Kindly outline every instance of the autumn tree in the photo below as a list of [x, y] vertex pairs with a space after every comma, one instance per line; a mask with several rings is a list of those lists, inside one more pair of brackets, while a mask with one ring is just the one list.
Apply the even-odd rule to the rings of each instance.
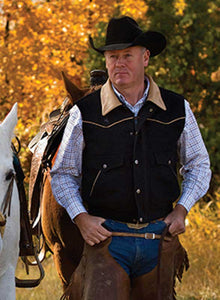
[[28, 153], [26, 149], [28, 143], [38, 130], [40, 124], [48, 119], [48, 113], [61, 103], [65, 95], [64, 86], [61, 77], [61, 71], [65, 71], [72, 80], [80, 86], [88, 86], [88, 75], [89, 71], [85, 63], [87, 57], [88, 41], [89, 34], [100, 35], [100, 31], [98, 26], [99, 22], [106, 23], [110, 17], [117, 11], [123, 13], [130, 11], [131, 14], [137, 14], [141, 17], [146, 10], [144, 1], [137, 0], [135, 4], [130, 1], [96, 0], [87, 0], [83, 1], [79, 0], [52, 0], [48, 1], [40, 0], [22, 0], [18, 1], [10, 0], [4, 0], [1, 6], [0, 13], [0, 82], [1, 92], [0, 96], [1, 112], [1, 120], [9, 110], [12, 104], [17, 101], [19, 106], [19, 119], [17, 130], [22, 143], [22, 151], [23, 163], [25, 163]]

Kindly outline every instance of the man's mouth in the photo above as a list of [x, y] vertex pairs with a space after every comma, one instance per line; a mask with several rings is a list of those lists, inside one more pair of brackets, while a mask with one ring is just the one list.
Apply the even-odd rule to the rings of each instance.
[[118, 75], [127, 75], [129, 73], [125, 71], [119, 71], [115, 73], [116, 77]]

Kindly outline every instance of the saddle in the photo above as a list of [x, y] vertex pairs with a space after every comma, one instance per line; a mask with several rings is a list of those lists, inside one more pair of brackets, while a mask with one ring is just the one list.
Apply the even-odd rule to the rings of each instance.
[[43, 189], [43, 185], [44, 171], [51, 167], [51, 163], [53, 156], [54, 156], [61, 141], [63, 134], [69, 115], [69, 111], [73, 105], [75, 99], [79, 99], [84, 95], [84, 91], [77, 88], [67, 77], [63, 71], [62, 75], [66, 91], [67, 91], [67, 96], [64, 100], [59, 109], [54, 110], [50, 113], [48, 122], [42, 124], [38, 133], [31, 141], [28, 146], [28, 147], [33, 154], [31, 165], [31, 169], [29, 185], [29, 203], [30, 219], [32, 224], [32, 228], [33, 234], [36, 234], [36, 231], [41, 230], [40, 225], [40, 206], [41, 196]]
[[[33, 225], [33, 230], [39, 222], [40, 216], [40, 205], [41, 195], [43, 188], [43, 179], [45, 170], [51, 169], [52, 160], [61, 142], [64, 130], [69, 117], [69, 110], [65, 106], [63, 111], [55, 111], [51, 113], [52, 116], [48, 122], [42, 126], [39, 133], [30, 143], [28, 147], [32, 151], [34, 148], [34, 153], [32, 159], [31, 165], [32, 165], [30, 177], [29, 192], [29, 201], [30, 218]], [[69, 99], [66, 98], [65, 101], [69, 108]]]

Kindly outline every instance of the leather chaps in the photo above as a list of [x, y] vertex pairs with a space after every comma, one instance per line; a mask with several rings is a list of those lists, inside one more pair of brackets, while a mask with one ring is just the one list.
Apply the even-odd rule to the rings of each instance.
[[124, 270], [113, 258], [108, 251], [108, 247], [112, 239], [110, 238], [99, 244], [92, 247], [87, 244], [85, 244], [82, 258], [78, 267], [72, 276], [71, 282], [61, 299], [78, 300], [92, 300], [96, 299], [109, 300], [171, 300], [175, 299], [175, 279], [176, 277], [181, 280], [184, 267], [187, 271], [189, 265], [186, 251], [185, 250], [180, 243], [178, 237], [174, 237], [169, 241], [162, 241], [160, 246], [159, 255], [159, 263], [151, 272], [135, 278], [131, 280]]

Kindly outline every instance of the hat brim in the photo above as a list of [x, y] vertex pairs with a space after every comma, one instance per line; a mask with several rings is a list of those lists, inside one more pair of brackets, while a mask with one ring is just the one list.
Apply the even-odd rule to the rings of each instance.
[[102, 46], [104, 47], [96, 48], [94, 45], [93, 40], [90, 35], [89, 39], [91, 47], [96, 51], [102, 54], [106, 51], [111, 50], [121, 50], [134, 46], [141, 46], [145, 47], [150, 51], [150, 55], [151, 57], [155, 56], [159, 54], [163, 51], [166, 46], [166, 39], [164, 35], [158, 32], [152, 31], [148, 31], [144, 33], [142, 33], [131, 43], [127, 43], [113, 44]]

